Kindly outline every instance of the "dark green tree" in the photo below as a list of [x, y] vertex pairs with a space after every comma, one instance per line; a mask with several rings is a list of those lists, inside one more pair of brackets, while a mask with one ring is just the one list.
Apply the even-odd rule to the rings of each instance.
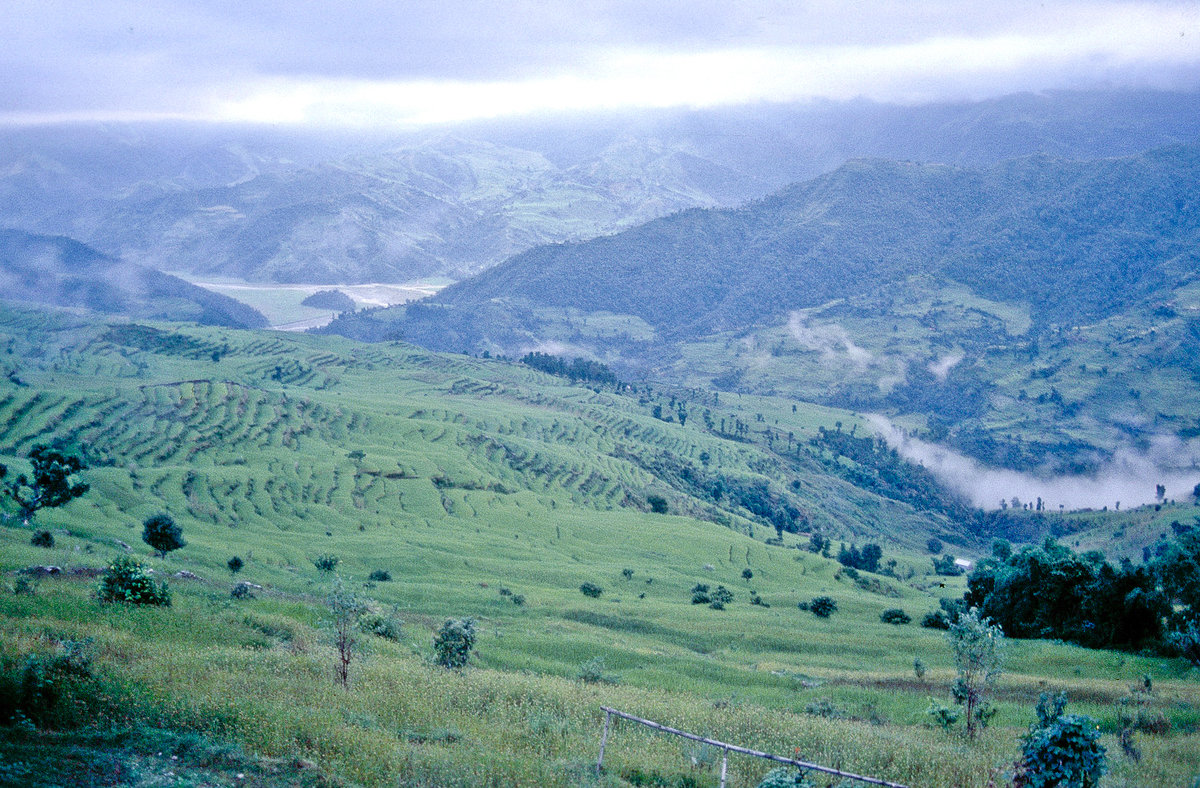
[[[18, 504], [26, 524], [39, 509], [59, 507], [89, 491], [89, 485], [81, 482], [72, 483], [71, 476], [85, 469], [85, 464], [77, 457], [61, 453], [39, 443], [30, 450], [29, 459], [32, 466], [32, 476], [21, 474], [11, 481], [4, 483], [4, 494]], [[8, 467], [0, 463], [0, 479], [7, 478]]]
[[155, 550], [160, 558], [165, 557], [167, 553], [178, 549], [187, 544], [182, 535], [182, 529], [168, 513], [158, 513], [146, 519], [143, 524], [142, 540]]
[[460, 620], [447, 620], [433, 637], [437, 663], [449, 669], [459, 669], [466, 666], [476, 641], [475, 621], [470, 618]]

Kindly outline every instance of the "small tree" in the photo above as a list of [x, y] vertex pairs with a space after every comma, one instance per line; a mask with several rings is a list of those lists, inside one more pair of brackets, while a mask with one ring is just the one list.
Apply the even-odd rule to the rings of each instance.
[[235, 555], [228, 560], [227, 566], [231, 574], [238, 574], [244, 566], [244, 560], [240, 557]]
[[182, 537], [182, 528], [178, 526], [170, 515], [165, 513], [158, 513], [146, 519], [143, 524], [142, 540], [155, 550], [160, 558], [165, 557], [168, 552], [176, 550], [188, 544]]
[[959, 616], [956, 622], [951, 624], [947, 636], [953, 651], [958, 675], [953, 686], [954, 699], [965, 707], [967, 736], [974, 737], [980, 727], [985, 726], [992, 713], [987, 703], [987, 697], [1001, 671], [1004, 635], [1000, 628], [985, 618], [981, 618], [978, 609], [972, 608], [968, 612]]
[[[30, 450], [29, 459], [32, 466], [32, 477], [21, 474], [11, 481], [4, 483], [4, 494], [11, 499], [20, 507], [23, 519], [27, 524], [39, 509], [59, 507], [84, 494], [90, 489], [87, 483], [71, 483], [71, 476], [85, 469], [85, 464], [77, 457], [55, 451], [39, 443]], [[7, 478], [8, 467], [0, 463], [0, 479]]]
[[589, 581], [583, 583], [578, 589], [586, 596], [593, 598], [597, 598], [602, 594], [603, 590], [601, 587]]
[[451, 669], [459, 669], [467, 665], [477, 639], [474, 619], [469, 618], [461, 620], [447, 620], [434, 636], [434, 647], [438, 664]]
[[359, 619], [365, 609], [365, 605], [357, 598], [355, 594], [347, 589], [340, 577], [335, 577], [333, 587], [327, 601], [332, 617], [334, 645], [338, 653], [337, 676], [339, 683], [344, 687], [348, 687], [350, 666], [358, 643]]
[[55, 543], [54, 535], [49, 530], [39, 530], [34, 533], [30, 541], [31, 545], [46, 548], [53, 548]]
[[910, 623], [912, 619], [906, 612], [898, 608], [892, 608], [884, 611], [881, 615], [881, 622], [897, 625], [902, 625]]

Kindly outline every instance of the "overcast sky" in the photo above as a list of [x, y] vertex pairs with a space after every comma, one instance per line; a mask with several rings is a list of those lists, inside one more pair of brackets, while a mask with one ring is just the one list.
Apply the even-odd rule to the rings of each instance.
[[754, 102], [857, 97], [903, 102], [986, 97], [1024, 90], [1125, 86], [1194, 89], [1200, 86], [1200, 2], [997, 2], [993, 0], [915, 0], [892, 2], [772, 0], [631, 0], [623, 2], [360, 0], [351, 3], [298, 0], [0, 0], [0, 122], [179, 117], [234, 122], [415, 125], [528, 113], [629, 107], [708, 106]]

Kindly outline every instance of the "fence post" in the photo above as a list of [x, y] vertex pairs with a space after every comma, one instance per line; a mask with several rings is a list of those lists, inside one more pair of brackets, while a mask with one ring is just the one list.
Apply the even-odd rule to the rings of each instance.
[[599, 754], [596, 771], [598, 777], [601, 772], [606, 743], [609, 731], [611, 716], [611, 712], [606, 711], [603, 731], [599, 750]]
[[726, 788], [727, 765], [728, 749], [724, 749], [722, 755], [722, 760], [720, 778], [720, 788]]

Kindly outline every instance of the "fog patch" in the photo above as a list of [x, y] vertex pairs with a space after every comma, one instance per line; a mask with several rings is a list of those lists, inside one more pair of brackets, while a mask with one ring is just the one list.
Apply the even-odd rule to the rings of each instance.
[[855, 344], [842, 326], [835, 324], [815, 325], [806, 317], [797, 312], [791, 312], [788, 324], [788, 330], [797, 343], [807, 349], [821, 353], [823, 361], [831, 362], [844, 357], [860, 368], [865, 368], [874, 358], [869, 351]]
[[928, 363], [928, 370], [940, 381], [945, 381], [950, 370], [964, 359], [965, 355], [961, 352], [954, 352]]
[[539, 353], [571, 359], [579, 357], [589, 360], [596, 360], [595, 354], [589, 348], [551, 340], [547, 340], [536, 344], [523, 346], [518, 350], [518, 357], [522, 357], [530, 353]]
[[1061, 507], [1069, 510], [1126, 507], [1157, 503], [1156, 485], [1165, 485], [1165, 499], [1188, 500], [1200, 478], [1200, 439], [1184, 442], [1173, 436], [1160, 436], [1153, 438], [1146, 452], [1120, 448], [1094, 475], [1041, 477], [1028, 473], [990, 467], [953, 450], [915, 438], [900, 430], [882, 415], [870, 414], [865, 416], [886, 441], [908, 460], [923, 465], [946, 487], [962, 495], [980, 509], [998, 509], [1002, 500], [1009, 502], [1015, 497], [1022, 503], [1029, 503], [1041, 498], [1046, 509], [1053, 511]]

